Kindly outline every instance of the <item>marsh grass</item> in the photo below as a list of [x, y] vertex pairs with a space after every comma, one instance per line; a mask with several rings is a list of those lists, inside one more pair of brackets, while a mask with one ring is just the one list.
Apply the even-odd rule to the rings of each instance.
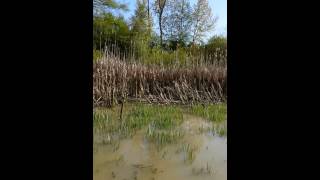
[[101, 144], [111, 144], [118, 147], [117, 141], [122, 138], [131, 137], [139, 130], [148, 127], [145, 133], [147, 139], [160, 145], [176, 142], [176, 140], [182, 137], [183, 135], [181, 132], [174, 129], [183, 122], [183, 117], [181, 109], [175, 106], [153, 105], [144, 104], [136, 103], [137, 104], [124, 113], [123, 120], [119, 120], [119, 111], [112, 109], [98, 109], [94, 111], [93, 116], [93, 121], [94, 131], [96, 139], [100, 139]]
[[213, 135], [217, 135], [221, 137], [226, 136], [227, 134], [227, 127], [225, 123], [227, 119], [227, 108], [226, 104], [222, 103], [220, 104], [198, 105], [191, 106], [190, 111], [193, 114], [201, 117], [212, 122], [212, 127], [204, 128], [203, 127], [199, 128], [199, 133], [209, 132]]
[[167, 144], [171, 144], [177, 142], [182, 136], [183, 138], [183, 134], [180, 130], [174, 129], [183, 122], [183, 118], [181, 109], [175, 106], [151, 105], [145, 105], [139, 104], [129, 115], [129, 122], [131, 128], [136, 128], [140, 129], [143, 127], [148, 126], [148, 127], [145, 133], [145, 137], [150, 141], [155, 143], [159, 149], [160, 148]]
[[150, 141], [156, 143], [157, 147], [160, 149], [165, 145], [169, 144], [176, 143], [184, 136], [184, 133], [182, 131], [176, 130], [170, 129], [172, 130], [161, 130], [163, 131], [155, 130], [149, 130], [149, 128], [146, 134], [146, 138]]
[[123, 122], [124, 126], [135, 130], [140, 129], [146, 126], [146, 125], [150, 125], [155, 128], [160, 129], [169, 129], [175, 127], [181, 123], [183, 118], [181, 110], [179, 108], [172, 106], [155, 105], [143, 104], [137, 104], [128, 114], [126, 117], [125, 121]]
[[98, 131], [102, 131], [105, 133], [112, 133], [116, 131], [119, 124], [116, 120], [115, 122], [116, 117], [116, 113], [113, 111], [109, 109], [104, 109], [106, 110], [95, 110], [93, 113], [93, 124], [94, 130]]
[[207, 105], [195, 105], [191, 107], [191, 113], [195, 115], [199, 116], [213, 122], [223, 122], [227, 117], [227, 109], [226, 104], [209, 104]]
[[[120, 120], [119, 115], [120, 111], [116, 108], [110, 109], [102, 108], [104, 109], [95, 109], [93, 115], [93, 122], [95, 137], [94, 135], [95, 142], [103, 144], [111, 144], [115, 152], [119, 147], [119, 141], [124, 138], [132, 137], [138, 130], [143, 130], [144, 136], [147, 140], [156, 144], [160, 149], [166, 145], [176, 143], [184, 137], [185, 132], [179, 127], [183, 121], [183, 113], [189, 112], [213, 122], [213, 126], [210, 128], [199, 128], [199, 133], [210, 131], [221, 136], [226, 136], [226, 126], [220, 125], [226, 118], [226, 104], [210, 105], [206, 106], [198, 105], [193, 105], [190, 109], [179, 106], [171, 105], [170, 106], [164, 105], [155, 105], [140, 103], [126, 105], [123, 115], [123, 119]], [[187, 150], [189, 159], [193, 159], [194, 153], [193, 151]]]

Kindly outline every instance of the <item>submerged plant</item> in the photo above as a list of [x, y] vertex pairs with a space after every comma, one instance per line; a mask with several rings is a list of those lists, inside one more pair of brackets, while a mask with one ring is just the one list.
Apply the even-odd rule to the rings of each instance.
[[192, 168], [192, 174], [197, 175], [207, 175], [214, 174], [215, 172], [211, 166], [210, 166], [208, 162], [207, 162], [205, 167], [196, 168]]
[[196, 157], [196, 152], [198, 151], [198, 147], [196, 146], [192, 146], [192, 145], [188, 143], [184, 143], [177, 149], [176, 153], [181, 153], [182, 151], [183, 155], [183, 158], [185, 163], [192, 164]]

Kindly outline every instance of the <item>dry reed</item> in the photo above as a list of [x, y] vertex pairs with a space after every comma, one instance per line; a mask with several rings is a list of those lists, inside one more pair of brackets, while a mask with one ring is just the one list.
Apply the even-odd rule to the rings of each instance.
[[93, 69], [93, 100], [95, 106], [105, 106], [109, 107], [120, 102], [121, 99], [151, 102], [156, 103], [179, 103], [183, 104], [198, 103], [210, 103], [225, 102], [227, 99], [227, 69], [226, 65], [220, 65], [214, 64], [208, 65], [201, 65], [189, 67], [173, 66], [166, 67], [157, 65], [145, 65], [135, 62], [127, 62], [110, 53], [106, 53], [100, 60], [94, 62]]

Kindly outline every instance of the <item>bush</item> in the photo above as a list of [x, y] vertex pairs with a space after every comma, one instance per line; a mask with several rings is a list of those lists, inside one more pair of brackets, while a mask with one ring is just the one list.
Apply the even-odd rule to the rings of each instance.
[[206, 46], [207, 47], [213, 50], [226, 50], [227, 48], [227, 38], [222, 36], [214, 36], [210, 38]]

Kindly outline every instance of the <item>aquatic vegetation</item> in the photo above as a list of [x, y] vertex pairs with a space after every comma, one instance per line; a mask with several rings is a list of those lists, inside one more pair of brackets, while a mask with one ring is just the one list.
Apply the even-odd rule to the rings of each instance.
[[138, 104], [128, 116], [129, 120], [129, 124], [130, 124], [132, 128], [139, 128], [139, 129], [144, 126], [151, 123], [153, 126], [159, 129], [166, 129], [179, 125], [182, 121], [183, 118], [181, 109], [178, 107], [172, 106], [150, 105]]
[[152, 142], [155, 142], [156, 144], [161, 146], [162, 145], [170, 144], [178, 142], [178, 140], [182, 138], [184, 134], [183, 133], [182, 131], [176, 130], [169, 130], [165, 131], [155, 130], [150, 130], [150, 128], [148, 128], [148, 130], [146, 134], [146, 138]]
[[221, 123], [219, 124], [213, 124], [213, 127], [212, 125], [211, 131], [215, 134], [216, 134], [221, 137], [226, 136], [227, 134], [227, 128], [226, 124]]
[[184, 143], [177, 149], [176, 153], [183, 153], [183, 158], [185, 163], [190, 164], [192, 164], [196, 157], [196, 152], [199, 150], [197, 146], [192, 145], [188, 143]]
[[[117, 145], [112, 143], [120, 138], [132, 137], [137, 131], [147, 126], [149, 127], [147, 130], [146, 135], [149, 139], [160, 144], [164, 144], [176, 142], [178, 138], [182, 137], [182, 133], [177, 131], [173, 129], [182, 123], [183, 119], [182, 110], [178, 107], [172, 106], [168, 106], [141, 104], [137, 104], [132, 108], [131, 108], [124, 113], [122, 121], [119, 118], [119, 112], [115, 110], [107, 109], [103, 109], [95, 110], [93, 114], [93, 124], [95, 136], [95, 140], [100, 142], [103, 144], [110, 144]], [[168, 132], [163, 131], [168, 129]]]
[[201, 175], [210, 175], [215, 173], [215, 172], [211, 166], [209, 166], [208, 162], [207, 162], [205, 167], [196, 168], [192, 168], [192, 174], [194, 175], [198, 175], [196, 176]]
[[226, 120], [227, 118], [227, 109], [226, 104], [210, 104], [206, 105], [195, 105], [191, 107], [191, 113], [195, 115], [197, 115], [213, 122], [221, 122]]

